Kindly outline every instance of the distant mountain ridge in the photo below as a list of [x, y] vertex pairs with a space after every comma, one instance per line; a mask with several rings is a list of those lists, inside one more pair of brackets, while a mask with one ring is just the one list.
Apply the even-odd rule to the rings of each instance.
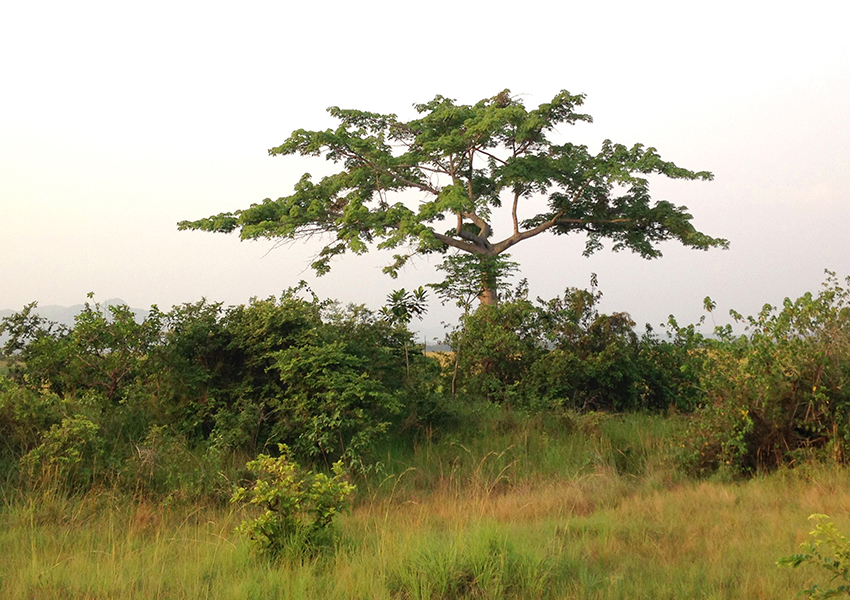
[[[45, 306], [37, 305], [34, 312], [49, 321], [54, 322], [68, 326], [73, 326], [75, 322], [75, 317], [81, 313], [85, 308], [85, 304], [79, 304], [71, 306], [47, 305]], [[99, 303], [103, 309], [109, 306], [121, 306], [126, 304], [121, 298], [113, 298]], [[145, 309], [132, 308], [130, 308], [137, 320], [144, 319], [148, 315], [150, 311]], [[0, 319], [10, 316], [22, 310], [23, 306], [18, 309], [0, 309]]]

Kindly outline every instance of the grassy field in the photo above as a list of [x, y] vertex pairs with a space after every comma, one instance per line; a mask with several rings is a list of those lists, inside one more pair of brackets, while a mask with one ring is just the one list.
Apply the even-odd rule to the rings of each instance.
[[845, 470], [815, 466], [778, 472], [746, 481], [692, 481], [675, 470], [673, 433], [681, 427], [681, 419], [642, 416], [541, 418], [497, 411], [478, 416], [479, 428], [383, 448], [381, 469], [360, 482], [355, 507], [340, 520], [340, 541], [335, 551], [313, 560], [289, 560], [275, 564], [257, 557], [234, 529], [247, 515], [242, 508], [126, 498], [103, 489], [72, 500], [48, 491], [4, 500], [0, 530], [0, 597], [9, 599], [232, 598], [412, 598], [765, 599], [790, 598], [820, 576], [817, 572], [777, 568], [777, 558], [795, 552], [810, 528], [809, 513], [829, 513], [840, 528], [850, 530], [850, 478]]

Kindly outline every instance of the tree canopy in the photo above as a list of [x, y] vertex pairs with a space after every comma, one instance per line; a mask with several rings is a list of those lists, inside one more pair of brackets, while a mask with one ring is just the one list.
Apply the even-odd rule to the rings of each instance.
[[[674, 239], [691, 248], [728, 247], [728, 241], [698, 232], [686, 207], [650, 199], [648, 176], [655, 173], [676, 179], [711, 180], [711, 172], [692, 171], [663, 160], [654, 148], [638, 144], [630, 147], [605, 140], [596, 154], [583, 144], [557, 143], [550, 138], [559, 125], [593, 121], [590, 115], [577, 112], [585, 98], [562, 90], [551, 101], [531, 110], [506, 90], [470, 106], [439, 95], [429, 102], [415, 105], [419, 118], [404, 122], [398, 116], [331, 107], [327, 111], [340, 122], [338, 128], [321, 131], [296, 130], [283, 144], [269, 150], [270, 155], [324, 156], [343, 168], [315, 183], [309, 173], [302, 176], [291, 195], [194, 221], [181, 221], [178, 228], [220, 232], [239, 230], [241, 239], [293, 240], [323, 234], [326, 243], [312, 266], [319, 275], [329, 272], [332, 258], [347, 251], [362, 254], [372, 246], [399, 251], [384, 271], [394, 276], [412, 256], [455, 249], [480, 258], [483, 266], [518, 243], [548, 231], [555, 234], [586, 233], [585, 255], [601, 249], [606, 238], [615, 250], [628, 249], [648, 259], [661, 256], [657, 243]], [[503, 206], [510, 214], [510, 230], [497, 239], [493, 225], [494, 210]], [[497, 301], [487, 266], [482, 268], [481, 301], [488, 304]]]

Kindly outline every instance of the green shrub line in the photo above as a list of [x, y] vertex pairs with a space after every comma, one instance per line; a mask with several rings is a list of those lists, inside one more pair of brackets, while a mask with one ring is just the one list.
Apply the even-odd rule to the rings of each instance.
[[[224, 515], [218, 536], [250, 562], [259, 554], [270, 558], [267, 569], [331, 588], [323, 572], [340, 560], [351, 569], [388, 543], [398, 558], [368, 568], [381, 584], [363, 596], [409, 598], [542, 597], [605, 597], [605, 570], [572, 553], [573, 537], [603, 540], [624, 552], [623, 540], [651, 545], [656, 532], [612, 526], [616, 512], [700, 485], [734, 496], [748, 482], [831, 479], [844, 470], [850, 433], [850, 285], [828, 272], [823, 288], [748, 318], [733, 312], [745, 332], [719, 326], [711, 336], [671, 318], [664, 328], [639, 335], [627, 313], [601, 314], [595, 280], [590, 290], [569, 289], [559, 298], [531, 301], [524, 282], [495, 305], [468, 312], [447, 338], [455, 350], [438, 360], [425, 355], [408, 327], [424, 310], [425, 290], [394, 292], [381, 312], [320, 300], [302, 285], [274, 297], [227, 308], [204, 300], [162, 312], [155, 307], [139, 322], [127, 306], [87, 305], [72, 327], [57, 326], [37, 317], [35, 303], [0, 322], [0, 335], [5, 335], [0, 377], [0, 488], [3, 519], [30, 536], [34, 564], [41, 564], [38, 537], [53, 527], [105, 527], [97, 512], [132, 520], [150, 503], [168, 510]], [[807, 552], [790, 560], [795, 565], [821, 562], [842, 578], [844, 549], [837, 529], [821, 523]], [[109, 593], [46, 586], [44, 591], [70, 597], [99, 597]], [[548, 545], [518, 541], [505, 531], [528, 521], [515, 532], [522, 538], [534, 529]], [[680, 585], [651, 597], [679, 597], [695, 589]], [[843, 593], [844, 587], [822, 589], [798, 585], [809, 594]], [[713, 576], [690, 564], [682, 565], [694, 578]], [[40, 597], [40, 589], [18, 579], [29, 597]], [[421, 542], [403, 535], [405, 528], [424, 533]], [[148, 544], [147, 532], [121, 544]], [[166, 584], [156, 595], [182, 595]], [[808, 514], [826, 512], [828, 507], [808, 506]], [[42, 565], [35, 581], [54, 568]], [[441, 522], [456, 529], [439, 535]], [[604, 547], [592, 551], [613, 561]], [[0, 572], [0, 590], [10, 576]]]

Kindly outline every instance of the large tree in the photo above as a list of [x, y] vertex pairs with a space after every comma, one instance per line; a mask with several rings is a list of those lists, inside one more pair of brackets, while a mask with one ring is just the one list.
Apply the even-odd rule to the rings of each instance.
[[[647, 175], [659, 174], [676, 179], [711, 180], [711, 172], [686, 170], [660, 158], [656, 150], [637, 144], [631, 148], [606, 140], [595, 154], [584, 145], [557, 143], [549, 138], [559, 125], [593, 121], [589, 115], [576, 112], [585, 97], [562, 91], [550, 101], [530, 111], [507, 90], [473, 105], [460, 105], [442, 95], [415, 107], [421, 117], [405, 122], [392, 115], [329, 107], [328, 112], [340, 122], [338, 128], [321, 131], [296, 130], [283, 144], [268, 151], [270, 155], [324, 156], [343, 168], [315, 183], [309, 173], [302, 176], [292, 195], [194, 221], [181, 221], [178, 228], [222, 232], [239, 229], [241, 239], [292, 240], [322, 234], [327, 242], [312, 266], [320, 275], [329, 271], [331, 258], [350, 250], [360, 255], [376, 242], [378, 248], [403, 249], [384, 270], [393, 276], [413, 255], [457, 249], [479, 259], [482, 304], [497, 302], [492, 272], [499, 256], [514, 245], [548, 231], [555, 234], [586, 233], [585, 255], [600, 249], [605, 238], [611, 240], [614, 251], [627, 248], [646, 258], [660, 257], [658, 243], [672, 238], [692, 248], [727, 247], [727, 241], [697, 232], [686, 207], [650, 199]], [[492, 216], [505, 202], [510, 213], [509, 232], [496, 242]]]

